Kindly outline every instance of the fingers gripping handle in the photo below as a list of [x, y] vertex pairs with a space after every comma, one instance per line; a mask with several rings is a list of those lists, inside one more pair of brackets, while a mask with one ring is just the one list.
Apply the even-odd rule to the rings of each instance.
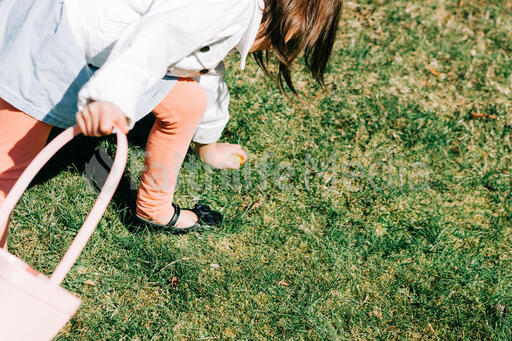
[[[115, 160], [110, 174], [94, 206], [64, 257], [51, 277], [51, 281], [56, 285], [60, 284], [75, 262], [95, 229], [108, 205], [121, 179], [127, 159], [128, 146], [126, 136], [122, 133], [120, 129], [117, 129], [117, 148]], [[26, 169], [10, 192], [0, 209], [0, 234], [1, 236], [7, 227], [7, 222], [10, 214], [33, 178], [54, 154], [67, 143], [80, 133], [80, 129], [76, 126], [66, 130], [57, 137], [42, 150]]]

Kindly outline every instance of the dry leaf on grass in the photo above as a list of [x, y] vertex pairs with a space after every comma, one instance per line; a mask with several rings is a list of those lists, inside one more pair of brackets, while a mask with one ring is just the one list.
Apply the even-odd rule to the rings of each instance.
[[473, 118], [478, 119], [482, 118], [497, 119], [497, 116], [495, 115], [490, 115], [483, 113], [472, 112], [471, 115]]
[[249, 212], [253, 210], [262, 206], [265, 201], [266, 198], [261, 197], [257, 202], [252, 202], [248, 207], [247, 211]]
[[96, 286], [96, 282], [91, 280], [87, 280], [83, 283], [86, 285], [92, 286], [94, 287]]
[[496, 310], [499, 315], [500, 318], [504, 318], [507, 312], [507, 308], [506, 306], [501, 304], [498, 304], [494, 307], [496, 307]]
[[179, 278], [177, 276], [173, 276], [175, 277], [172, 277], [169, 283], [171, 288], [176, 288], [179, 284]]
[[440, 79], [442, 78], [440, 72], [433, 68], [428, 68], [428, 71], [437, 78]]

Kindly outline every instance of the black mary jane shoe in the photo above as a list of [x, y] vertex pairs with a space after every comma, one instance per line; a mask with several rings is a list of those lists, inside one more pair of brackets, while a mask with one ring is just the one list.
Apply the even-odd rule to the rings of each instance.
[[222, 223], [222, 216], [219, 212], [211, 210], [211, 208], [207, 205], [197, 203], [193, 209], [184, 209], [189, 210], [196, 214], [198, 218], [198, 222], [191, 226], [183, 228], [178, 228], [175, 226], [181, 213], [181, 209], [177, 204], [173, 203], [174, 211], [173, 217], [167, 225], [158, 224], [147, 220], [135, 215], [135, 219], [139, 224], [144, 225], [154, 230], [166, 231], [176, 235], [185, 234], [194, 231], [217, 227]]

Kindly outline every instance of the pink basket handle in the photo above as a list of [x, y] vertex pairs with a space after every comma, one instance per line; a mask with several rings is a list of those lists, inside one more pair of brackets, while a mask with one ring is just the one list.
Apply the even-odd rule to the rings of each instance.
[[[116, 189], [120, 181], [125, 167], [127, 159], [128, 146], [126, 136], [117, 128], [117, 149], [114, 163], [110, 173], [101, 191], [97, 200], [83, 225], [63, 258], [52, 275], [50, 279], [57, 287], [62, 281], [76, 261], [95, 229], [113, 196]], [[55, 153], [80, 133], [80, 129], [76, 126], [67, 129], [49, 143], [36, 157], [26, 169], [11, 190], [0, 208], [0, 237], [6, 231], [9, 216], [34, 177]]]

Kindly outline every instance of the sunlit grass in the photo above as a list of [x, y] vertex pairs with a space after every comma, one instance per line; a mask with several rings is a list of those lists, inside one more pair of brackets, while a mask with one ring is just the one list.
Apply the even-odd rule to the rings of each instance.
[[[303, 99], [286, 99], [252, 62], [247, 71], [237, 71], [237, 56], [229, 57], [227, 79], [232, 92], [231, 119], [222, 141], [243, 144], [252, 156], [241, 172], [218, 172], [198, 163], [191, 154], [183, 169], [176, 201], [185, 208], [200, 199], [223, 211], [226, 222], [221, 230], [178, 237], [160, 233], [132, 232], [124, 219], [134, 191], [124, 190], [110, 208], [64, 285], [83, 299], [83, 306], [57, 339], [131, 340], [208, 339], [491, 339], [508, 340], [512, 338], [512, 209], [511, 205], [512, 59], [512, 5], [506, 1], [380, 1], [347, 2], [342, 28], [327, 78], [327, 91], [312, 83], [305, 72], [294, 75]], [[80, 138], [45, 170], [53, 175], [40, 180], [23, 199], [13, 218], [9, 249], [49, 275], [93, 203], [96, 194], [83, 177], [83, 165], [99, 142]], [[145, 137], [151, 122], [145, 122], [131, 134], [131, 160], [127, 173], [136, 177], [142, 161]]]

